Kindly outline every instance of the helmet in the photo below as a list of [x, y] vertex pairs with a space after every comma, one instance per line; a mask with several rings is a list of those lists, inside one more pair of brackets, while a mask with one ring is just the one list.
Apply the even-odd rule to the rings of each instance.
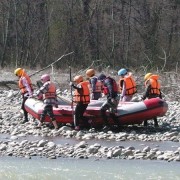
[[106, 75], [102, 74], [100, 74], [98, 78], [98, 80], [103, 81], [106, 77]]
[[93, 69], [89, 69], [86, 71], [86, 75], [89, 77], [91, 77], [95, 75], [95, 70]]
[[124, 68], [123, 68], [118, 71], [118, 75], [121, 76], [125, 75], [127, 72], [128, 71]]
[[41, 81], [44, 83], [48, 81], [50, 81], [50, 78], [49, 74], [45, 74], [41, 76]]
[[78, 75], [74, 77], [74, 81], [77, 83], [79, 83], [83, 81], [83, 76], [79, 75]]
[[14, 73], [15, 75], [20, 77], [21, 75], [22, 77], [23, 69], [22, 68], [18, 68], [16, 69], [15, 69]]
[[151, 75], [152, 77], [152, 73], [147, 73], [144, 77], [145, 82], [148, 78], [150, 78]]

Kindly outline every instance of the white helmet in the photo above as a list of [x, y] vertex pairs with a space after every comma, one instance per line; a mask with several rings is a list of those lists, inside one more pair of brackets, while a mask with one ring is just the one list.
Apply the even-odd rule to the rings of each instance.
[[48, 81], [50, 81], [50, 78], [49, 74], [45, 74], [41, 76], [41, 81], [44, 83]]

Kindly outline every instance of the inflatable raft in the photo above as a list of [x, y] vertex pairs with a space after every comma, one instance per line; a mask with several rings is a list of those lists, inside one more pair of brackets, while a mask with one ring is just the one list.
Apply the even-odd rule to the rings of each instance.
[[[168, 109], [168, 107], [167, 103], [163, 100], [159, 98], [151, 98], [153, 99], [149, 99], [139, 102], [120, 102], [118, 106], [118, 109], [116, 115], [118, 117], [120, 125], [125, 125], [140, 124], [145, 120], [149, 120], [154, 118], [155, 117], [164, 116]], [[75, 105], [71, 106], [71, 101], [65, 100], [63, 98], [59, 98], [58, 100], [59, 104], [57, 108], [53, 107], [53, 111], [55, 115], [57, 122], [62, 123], [68, 123], [73, 124], [73, 117], [75, 106]], [[92, 100], [88, 106], [88, 107], [84, 115], [87, 119], [87, 122], [91, 124], [91, 126], [98, 126], [103, 124], [103, 120], [102, 120], [100, 112], [100, 108], [104, 101], [96, 100]], [[28, 113], [32, 115], [35, 118], [39, 120], [44, 107], [43, 102], [39, 100], [32, 98], [30, 98], [26, 100], [25, 107]], [[45, 122], [49, 122], [50, 120], [48, 116], [47, 116], [45, 120]], [[109, 122], [113, 124], [113, 120], [109, 117]], [[109, 116], [109, 112], [107, 112], [107, 116]]]

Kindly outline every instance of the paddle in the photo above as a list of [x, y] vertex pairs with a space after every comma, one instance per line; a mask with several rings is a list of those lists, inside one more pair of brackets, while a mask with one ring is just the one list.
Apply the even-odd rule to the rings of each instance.
[[[75, 127], [76, 125], [75, 116], [74, 112], [73, 99], [72, 86], [71, 87], [71, 91], [70, 89], [71, 93], [71, 105], [72, 113], [72, 117], [74, 124]], [[72, 82], [72, 75], [71, 70], [71, 66], [69, 66], [69, 73], [70, 77], [68, 78], [70, 78], [70, 82]]]

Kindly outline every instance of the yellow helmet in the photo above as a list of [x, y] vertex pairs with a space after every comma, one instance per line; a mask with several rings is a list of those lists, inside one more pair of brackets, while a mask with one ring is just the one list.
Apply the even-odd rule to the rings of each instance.
[[20, 77], [21, 75], [22, 77], [23, 69], [22, 68], [18, 68], [16, 69], [15, 69], [14, 73], [15, 75]]
[[86, 75], [89, 77], [91, 77], [95, 75], [95, 70], [93, 69], [89, 69], [86, 71]]
[[83, 76], [79, 75], [78, 75], [74, 77], [74, 81], [77, 83], [79, 83], [83, 81]]
[[147, 73], [144, 77], [144, 79], [145, 81], [150, 78], [151, 75], [152, 77], [152, 73]]

